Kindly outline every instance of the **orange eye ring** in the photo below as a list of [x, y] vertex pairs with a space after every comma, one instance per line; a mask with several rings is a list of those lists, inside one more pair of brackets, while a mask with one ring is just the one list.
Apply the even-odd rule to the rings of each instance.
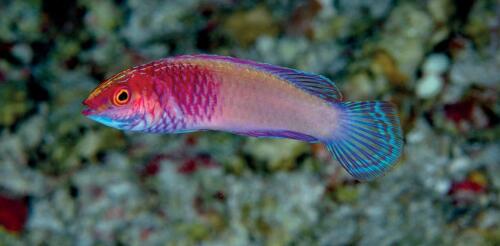
[[129, 91], [126, 89], [123, 88], [119, 90], [118, 89], [113, 98], [113, 103], [118, 106], [120, 106], [126, 104], [129, 100], [130, 98]]

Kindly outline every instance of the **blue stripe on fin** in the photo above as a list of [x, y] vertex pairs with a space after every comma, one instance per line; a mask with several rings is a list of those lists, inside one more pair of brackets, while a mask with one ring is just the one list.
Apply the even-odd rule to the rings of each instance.
[[265, 72], [269, 73], [289, 82], [299, 88], [311, 94], [319, 97], [327, 101], [334, 102], [342, 101], [342, 96], [334, 82], [323, 76], [293, 69], [281, 67], [269, 64], [235, 58], [231, 57], [214, 55], [207, 55], [203, 54], [201, 55], [188, 55], [178, 57], [180, 58], [198, 58], [222, 61], [234, 63], [249, 66]]
[[387, 102], [344, 102], [336, 105], [340, 111], [338, 125], [331, 139], [325, 141], [327, 148], [347, 171], [358, 180], [368, 180], [380, 176], [392, 166], [398, 159], [402, 153], [403, 143], [402, 133], [398, 117], [393, 105]]

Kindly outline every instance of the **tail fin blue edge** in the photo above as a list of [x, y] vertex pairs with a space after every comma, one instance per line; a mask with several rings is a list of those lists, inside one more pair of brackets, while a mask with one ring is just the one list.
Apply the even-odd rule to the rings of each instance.
[[394, 106], [390, 102], [374, 101], [370, 102], [343, 102], [335, 105], [339, 108], [339, 121], [333, 137], [325, 142], [327, 148], [347, 171], [350, 174], [357, 179], [362, 180], [369, 180], [381, 175], [392, 166], [394, 165], [402, 153], [403, 143], [402, 133], [399, 120]]

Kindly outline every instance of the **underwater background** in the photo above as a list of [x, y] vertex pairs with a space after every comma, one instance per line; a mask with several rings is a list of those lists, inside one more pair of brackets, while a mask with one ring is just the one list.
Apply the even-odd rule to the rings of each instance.
[[[84, 0], [50, 1], [31, 0], [9, 1], [1, 0], [0, 5], [0, 245], [500, 245], [500, 99], [500, 4], [494, 0], [434, 0], [420, 1], [398, 0], [268, 0], [199, 0]], [[284, 139], [259, 139], [218, 132], [204, 132], [174, 135], [127, 133], [98, 124], [81, 115], [81, 102], [100, 81], [126, 68], [167, 56], [196, 53], [227, 55], [285, 66], [325, 75], [335, 81], [348, 100], [389, 100], [398, 106], [405, 137], [404, 155], [394, 169], [373, 182], [358, 182], [349, 176], [322, 146]]]

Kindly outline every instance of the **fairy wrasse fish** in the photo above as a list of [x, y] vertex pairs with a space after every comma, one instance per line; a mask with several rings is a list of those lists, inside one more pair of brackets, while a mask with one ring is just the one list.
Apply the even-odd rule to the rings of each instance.
[[83, 103], [87, 106], [82, 113], [88, 117], [105, 125], [124, 130], [158, 133], [178, 133], [205, 130], [214, 130], [225, 131], [247, 136], [288, 138], [311, 142], [322, 142], [341, 165], [356, 179], [367, 180], [381, 175], [393, 165], [401, 154], [403, 142], [399, 119], [392, 103], [380, 101], [355, 102], [343, 101], [341, 94], [333, 82], [323, 76], [287, 68], [229, 57], [206, 55], [185, 55], [155, 61], [123, 71], [104, 81], [95, 89]]

